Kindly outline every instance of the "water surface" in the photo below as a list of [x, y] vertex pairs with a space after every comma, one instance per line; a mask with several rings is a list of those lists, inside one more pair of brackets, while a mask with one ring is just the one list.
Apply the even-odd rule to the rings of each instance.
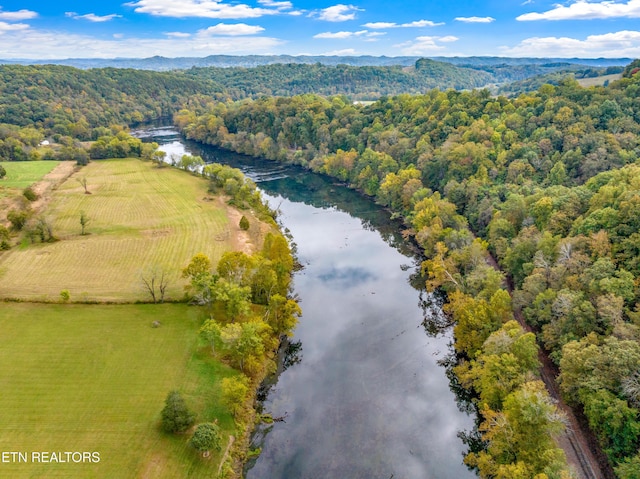
[[420, 260], [400, 236], [401, 225], [391, 220], [386, 212], [368, 200], [325, 177], [265, 160], [257, 160], [180, 139], [174, 131], [165, 129], [154, 140], [163, 143], [162, 149], [178, 156], [186, 152], [239, 168], [256, 182], [271, 206], [280, 210], [280, 222], [291, 231], [303, 269], [294, 277], [294, 293], [300, 298], [303, 315], [296, 330], [285, 366], [269, 387], [263, 405], [265, 411], [284, 420], [259, 427], [252, 442], [263, 450], [258, 459], [249, 465], [245, 476], [250, 479], [305, 479], [309, 478], [371, 479], [463, 479], [477, 477], [461, 463], [465, 448], [457, 433], [473, 428], [473, 418], [459, 410], [440, 361], [450, 353], [451, 334], [447, 328], [428, 335], [424, 327], [425, 315], [438, 317], [440, 311], [424, 304], [425, 293], [416, 288]]

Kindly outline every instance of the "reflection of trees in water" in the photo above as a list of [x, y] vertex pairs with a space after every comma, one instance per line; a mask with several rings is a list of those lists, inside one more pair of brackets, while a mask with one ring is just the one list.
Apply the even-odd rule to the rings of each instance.
[[[418, 304], [423, 313], [423, 319], [422, 324], [427, 335], [431, 337], [436, 337], [444, 334], [448, 332], [453, 324], [451, 317], [445, 314], [442, 308], [444, 301], [444, 296], [438, 292], [431, 293], [421, 290], [419, 296], [419, 300]], [[415, 278], [416, 282], [421, 281], [424, 288], [424, 282], [421, 274], [419, 278]]]
[[[265, 379], [257, 390], [255, 407], [258, 414], [265, 414], [265, 404], [271, 391], [277, 384], [280, 374], [289, 368], [301, 362], [303, 357], [302, 350], [302, 343], [300, 340], [296, 341], [290, 341], [288, 337], [284, 337], [281, 342], [278, 352], [278, 364], [276, 372], [272, 374]], [[251, 437], [251, 449], [262, 448], [267, 437], [274, 427], [274, 423], [260, 422], [255, 428]], [[243, 468], [245, 475], [254, 465], [259, 457], [255, 456], [246, 461]]]
[[[463, 388], [453, 368], [459, 365], [462, 357], [456, 354], [452, 343], [449, 343], [449, 354], [436, 362], [439, 366], [444, 368], [445, 374], [449, 381], [449, 388], [454, 395], [457, 407], [460, 411], [476, 418], [474, 429], [458, 431], [457, 435], [466, 447], [465, 456], [472, 452], [481, 452], [486, 446], [478, 429], [480, 416], [473, 400], [474, 396], [473, 391]], [[431, 337], [436, 337], [448, 333], [453, 325], [452, 318], [443, 312], [442, 307], [445, 299], [443, 294], [438, 292], [430, 293], [421, 290], [419, 297], [419, 305], [423, 312], [423, 326], [427, 335]], [[424, 278], [419, 270], [413, 275], [415, 281], [424, 283]]]
[[392, 220], [388, 212], [368, 198], [327, 176], [313, 173], [297, 165], [285, 165], [269, 160], [251, 157], [191, 141], [183, 140], [190, 153], [201, 156], [206, 162], [219, 162], [242, 170], [259, 183], [259, 187], [269, 195], [282, 196], [293, 202], [298, 202], [321, 209], [334, 208], [360, 220], [364, 230], [378, 232], [386, 243], [406, 256], [414, 256], [415, 252], [402, 237], [401, 232], [403, 225], [399, 220]]
[[282, 363], [282, 371], [286, 370], [290, 367], [300, 363], [302, 360], [302, 344], [300, 340], [292, 342], [287, 341], [288, 344], [284, 352], [284, 357]]
[[[473, 429], [469, 430], [462, 430], [457, 432], [457, 436], [466, 447], [466, 451], [462, 454], [465, 456], [470, 453], [478, 453], [486, 448], [487, 444], [482, 440], [480, 431], [478, 429], [480, 423], [481, 417], [473, 400], [474, 396], [473, 392], [464, 388], [453, 370], [460, 362], [461, 358], [452, 349], [448, 355], [438, 361], [438, 365], [445, 369], [445, 373], [449, 381], [449, 388], [453, 392], [457, 406], [460, 411], [469, 415], [475, 418], [475, 423]], [[477, 468], [469, 467], [471, 471]]]

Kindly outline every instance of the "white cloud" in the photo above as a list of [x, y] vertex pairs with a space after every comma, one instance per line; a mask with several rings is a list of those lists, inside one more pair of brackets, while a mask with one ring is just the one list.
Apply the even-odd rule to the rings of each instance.
[[99, 16], [92, 13], [80, 15], [75, 12], [65, 12], [65, 16], [75, 19], [82, 19], [87, 20], [93, 22], [106, 22], [111, 20], [115, 18], [120, 18], [122, 15], [112, 14], [103, 16]]
[[640, 31], [621, 31], [598, 35], [590, 35], [583, 40], [565, 37], [534, 37], [523, 40], [516, 47], [501, 47], [502, 53], [510, 56], [527, 57], [533, 56], [538, 57], [558, 57], [562, 58], [581, 57], [591, 58], [596, 57], [640, 57]]
[[237, 36], [254, 35], [265, 30], [263, 27], [259, 26], [248, 25], [243, 23], [235, 24], [230, 24], [221, 23], [207, 28], [198, 32], [198, 36], [211, 36], [215, 35], [224, 36]]
[[192, 35], [190, 33], [180, 32], [167, 32], [164, 34], [168, 37], [173, 38], [188, 38]]
[[304, 10], [293, 10], [293, 6], [292, 2], [288, 1], [264, 0], [258, 0], [258, 3], [266, 7], [276, 9], [278, 13], [294, 16], [299, 16], [305, 13]]
[[22, 10], [11, 12], [5, 12], [0, 10], [0, 20], [16, 21], [17, 20], [26, 20], [36, 18], [39, 14], [36, 12], [24, 9], [20, 9]]
[[276, 8], [257, 8], [251, 7], [245, 4], [228, 4], [215, 0], [137, 0], [124, 5], [132, 7], [136, 13], [145, 13], [156, 16], [162, 16], [178, 18], [194, 17], [227, 19], [238, 18], [256, 18], [268, 15], [281, 14], [284, 7], [281, 5]]
[[449, 43], [457, 41], [459, 39], [454, 36], [420, 36], [414, 40], [395, 45], [394, 47], [401, 49], [402, 53], [410, 56], [427, 54], [433, 52], [438, 52], [446, 49], [447, 48], [439, 43]]
[[30, 28], [30, 26], [26, 24], [11, 24], [4, 22], [0, 21], [0, 35], [2, 35], [7, 32], [25, 30]]
[[481, 17], [474, 16], [470, 17], [456, 17], [455, 20], [458, 21], [466, 23], [490, 23], [496, 20], [495, 19], [495, 18], [489, 16], [487, 17]]
[[377, 29], [383, 29], [394, 28], [398, 26], [398, 24], [390, 22], [371, 22], [363, 25], [364, 26], [368, 28]]
[[524, 21], [547, 20], [578, 20], [601, 19], [625, 17], [630, 18], [640, 18], [640, 0], [630, 0], [625, 3], [619, 3], [611, 1], [605, 1], [592, 3], [585, 0], [578, 0], [567, 6], [559, 4], [554, 5], [554, 8], [545, 12], [541, 13], [532, 12], [518, 16], [515, 20]]
[[197, 36], [190, 38], [147, 38], [99, 39], [88, 35], [70, 34], [65, 32], [55, 31], [34, 30], [25, 24], [20, 31], [17, 25], [10, 25], [8, 31], [0, 21], [0, 33], [2, 37], [0, 44], [0, 59], [53, 59], [76, 58], [138, 58], [158, 55], [167, 57], [204, 56], [215, 54], [245, 55], [250, 54], [267, 54], [273, 52], [275, 48], [283, 44], [282, 40], [276, 38], [253, 36], [241, 36], [237, 37], [225, 36]]
[[117, 39], [121, 39], [124, 38], [124, 34], [120, 33], [114, 33], [113, 36], [113, 38]]
[[355, 19], [357, 11], [364, 11], [352, 5], [339, 4], [321, 10], [316, 14], [320, 20], [323, 20], [333, 22], [341, 22]]
[[411, 28], [432, 27], [437, 26], [444, 25], [444, 23], [438, 23], [427, 20], [419, 20], [413, 22], [398, 24], [394, 22], [373, 22], [364, 24], [365, 27], [375, 29], [403, 28]]
[[336, 50], [328, 52], [323, 53], [320, 55], [325, 56], [348, 56], [357, 55], [357, 53], [355, 49], [344, 49], [340, 50]]
[[258, 3], [267, 7], [270, 7], [280, 9], [289, 9], [293, 8], [292, 2], [288, 1], [284, 1], [264, 0], [258, 0]]
[[365, 29], [362, 31], [355, 32], [343, 31], [334, 33], [330, 32], [320, 33], [313, 36], [313, 38], [328, 39], [345, 39], [364, 35], [368, 33]]

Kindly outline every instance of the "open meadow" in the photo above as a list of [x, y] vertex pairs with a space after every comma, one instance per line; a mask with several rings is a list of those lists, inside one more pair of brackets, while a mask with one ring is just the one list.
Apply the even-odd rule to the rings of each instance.
[[[183, 304], [93, 305], [54, 305], [19, 303], [0, 304], [0, 382], [2, 389], [0, 396], [0, 451], [28, 452], [28, 462], [0, 462], [0, 477], [23, 478], [140, 478], [213, 477], [221, 454], [203, 460], [187, 443], [189, 435], [170, 436], [159, 431], [160, 415], [167, 393], [175, 388], [181, 392], [189, 407], [197, 413], [197, 422], [206, 422], [218, 417], [224, 439], [223, 450], [233, 429], [233, 419], [220, 406], [220, 379], [236, 374], [233, 370], [209, 358], [208, 347], [199, 348], [197, 332], [201, 322], [200, 308]], [[33, 452], [76, 452], [99, 452], [99, 463], [38, 463], [31, 460]], [[162, 323], [160, 327], [151, 327], [156, 319]]]
[[0, 165], [4, 167], [7, 173], [6, 177], [0, 181], [0, 196], [4, 196], [7, 189], [23, 189], [38, 181], [58, 165], [60, 161], [11, 161], [7, 162], [0, 162]]
[[[52, 226], [54, 236], [60, 240], [53, 243], [31, 244], [25, 239], [22, 245], [0, 255], [0, 297], [34, 301], [59, 301], [61, 290], [68, 290], [72, 301], [128, 302], [151, 299], [142, 284], [141, 275], [149, 276], [152, 271], [164, 271], [168, 280], [166, 299], [179, 299], [183, 296], [185, 280], [180, 277], [181, 270], [196, 253], [203, 252], [215, 262], [223, 252], [233, 248], [239, 229], [238, 225], [229, 221], [229, 209], [222, 199], [208, 194], [205, 180], [172, 168], [159, 168], [136, 159], [94, 161], [68, 178], [52, 193], [52, 198], [43, 215]], [[81, 234], [81, 214], [86, 218], [86, 235]], [[85, 180], [88, 194], [80, 183]]]

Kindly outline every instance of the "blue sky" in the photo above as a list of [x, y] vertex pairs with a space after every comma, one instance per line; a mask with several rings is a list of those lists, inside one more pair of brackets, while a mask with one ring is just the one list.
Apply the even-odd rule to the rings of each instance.
[[640, 0], [568, 0], [564, 2], [540, 0], [433, 1], [429, 0], [364, 0], [351, 3], [311, 0], [132, 0], [123, 2], [108, 0], [61, 0], [44, 2], [40, 0], [0, 0], [0, 59], [113, 58], [117, 57], [182, 56], [202, 57], [214, 54], [244, 55], [248, 54], [434, 56], [460, 56], [483, 55], [521, 57], [640, 57]]

